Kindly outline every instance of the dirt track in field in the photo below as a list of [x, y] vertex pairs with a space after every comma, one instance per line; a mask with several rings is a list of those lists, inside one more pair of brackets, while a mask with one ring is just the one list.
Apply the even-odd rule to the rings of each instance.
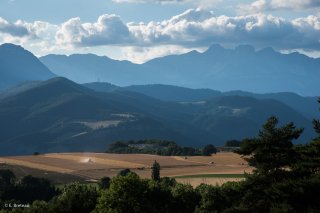
[[[74, 175], [86, 179], [99, 179], [104, 176], [114, 177], [121, 169], [128, 168], [145, 178], [150, 177], [151, 170], [150, 168], [155, 160], [159, 162], [161, 166], [161, 176], [175, 176], [199, 174], [242, 174], [245, 172], [251, 172], [252, 170], [240, 156], [234, 153], [228, 152], [222, 152], [212, 156], [195, 156], [191, 157], [169, 156], [161, 156], [141, 154], [118, 154], [96, 153], [57, 153], [45, 154], [34, 156], [28, 156], [0, 157], [0, 162], [10, 165], [22, 166], [28, 168]], [[182, 181], [195, 185], [202, 183], [221, 183], [227, 181], [234, 180], [227, 178], [189, 178]], [[236, 181], [241, 180], [236, 178]]]

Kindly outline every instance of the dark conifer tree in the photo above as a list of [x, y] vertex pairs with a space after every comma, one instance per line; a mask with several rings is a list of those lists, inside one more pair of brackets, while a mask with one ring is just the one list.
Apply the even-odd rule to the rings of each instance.
[[274, 171], [281, 170], [285, 167], [291, 166], [295, 161], [297, 156], [294, 150], [292, 141], [300, 136], [304, 129], [297, 129], [292, 122], [289, 123], [281, 127], [277, 128], [278, 120], [276, 117], [270, 117], [264, 125], [262, 130], [257, 138], [249, 139], [244, 140], [240, 148], [237, 153], [247, 156], [245, 159], [248, 161], [249, 165], [256, 168], [256, 173], [266, 174]]
[[154, 161], [152, 168], [151, 166], [152, 172], [151, 176], [153, 180], [158, 181], [160, 180], [160, 164], [156, 161]]

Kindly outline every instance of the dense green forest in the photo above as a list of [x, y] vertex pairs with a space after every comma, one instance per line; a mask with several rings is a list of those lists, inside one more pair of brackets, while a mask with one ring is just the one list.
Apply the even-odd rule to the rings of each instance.
[[204, 156], [208, 156], [217, 152], [216, 146], [209, 144], [200, 149], [189, 147], [182, 147], [176, 144], [175, 142], [171, 141], [151, 139], [144, 139], [146, 140], [141, 140], [133, 141], [135, 140], [125, 141], [117, 141], [112, 143], [108, 146], [107, 153], [128, 154], [154, 154], [164, 156], [198, 156], [202, 155]]
[[[217, 186], [202, 184], [195, 188], [190, 185], [177, 183], [173, 178], [161, 177], [161, 166], [155, 161], [149, 179], [142, 179], [137, 175], [129, 170], [122, 171], [118, 176], [111, 179], [106, 177], [101, 180], [98, 188], [92, 186], [75, 183], [67, 185], [62, 189], [56, 189], [46, 180], [28, 176], [16, 181], [14, 174], [6, 169], [0, 172], [0, 195], [2, 212], [20, 212], [29, 213], [90, 212], [98, 213], [103, 212], [131, 213], [150, 212], [198, 213], [221, 212], [227, 213], [236, 212], [320, 212], [320, 172], [320, 120], [313, 120], [314, 128], [318, 136], [307, 144], [294, 146], [292, 141], [298, 138], [303, 131], [291, 123], [279, 126], [277, 117], [270, 117], [263, 126], [258, 136], [254, 138], [245, 139], [237, 152], [245, 157], [249, 164], [255, 168], [252, 174], [245, 174], [245, 180], [238, 182], [230, 182]], [[10, 204], [21, 204], [22, 208], [10, 208]]]

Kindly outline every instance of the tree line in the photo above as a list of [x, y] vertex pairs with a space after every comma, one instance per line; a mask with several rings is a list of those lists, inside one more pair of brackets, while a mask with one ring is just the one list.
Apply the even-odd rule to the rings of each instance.
[[206, 145], [201, 149], [190, 147], [183, 147], [176, 144], [175, 142], [171, 141], [151, 139], [144, 139], [146, 140], [141, 140], [133, 141], [135, 140], [123, 141], [117, 141], [109, 145], [106, 151], [107, 153], [128, 154], [152, 154], [164, 156], [208, 156], [217, 152], [217, 150], [215, 146], [211, 144]]

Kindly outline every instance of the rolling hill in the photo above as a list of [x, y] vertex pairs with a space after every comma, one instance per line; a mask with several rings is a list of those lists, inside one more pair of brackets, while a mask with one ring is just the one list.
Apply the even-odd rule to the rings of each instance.
[[275, 100], [267, 99], [260, 100], [251, 97], [237, 96], [221, 96], [219, 97], [213, 98], [203, 102], [203, 106], [199, 112], [195, 114], [193, 123], [197, 126], [201, 128], [217, 134], [218, 132], [220, 137], [226, 141], [231, 138], [238, 138], [250, 137], [258, 135], [262, 124], [272, 115], [278, 117], [280, 120], [280, 125], [293, 121], [298, 128], [304, 127], [304, 132], [300, 138], [300, 142], [304, 142], [309, 141], [314, 135], [311, 122], [302, 115], [287, 105]]
[[64, 78], [54, 78], [47, 81], [32, 84], [15, 90], [0, 98], [0, 149], [2, 155], [27, 154], [35, 152], [94, 151], [104, 151], [109, 143], [119, 140], [134, 140], [150, 138], [172, 140], [181, 145], [199, 147], [209, 143], [221, 146], [226, 140], [235, 139], [240, 139], [257, 135], [259, 129], [267, 117], [274, 115], [279, 117], [282, 122], [294, 121], [298, 127], [305, 127], [305, 133], [299, 142], [305, 142], [313, 136], [311, 121], [287, 105], [275, 100], [260, 100], [252, 97], [234, 96], [221, 96], [213, 97], [203, 101], [177, 103], [159, 100], [136, 92], [116, 89], [109, 92], [97, 92]]
[[267, 100], [269, 99], [278, 101], [283, 103], [289, 106], [293, 109], [301, 114], [308, 119], [313, 119], [318, 117], [319, 113], [319, 108], [317, 100], [317, 97], [305, 97], [298, 95], [294, 93], [285, 92], [271, 93], [260, 94], [241, 91], [236, 91], [222, 92], [214, 90], [208, 89], [192, 89], [188, 88], [169, 85], [162, 85], [158, 84], [152, 85], [136, 85], [125, 87], [120, 87], [113, 85], [109, 83], [88, 83], [83, 85], [87, 87], [100, 92], [109, 92], [117, 90], [126, 90], [140, 93], [163, 101], [170, 102], [200, 102], [211, 98], [223, 96], [233, 96], [252, 97], [261, 100]]
[[179, 140], [179, 135], [173, 131], [168, 129], [159, 122], [137, 112], [133, 106], [127, 106], [119, 97], [119, 102], [111, 97], [112, 101], [108, 102], [106, 98], [101, 98], [98, 93], [76, 84], [64, 78], [54, 78], [20, 92], [4, 98], [0, 100], [0, 130], [1, 128], [0, 140], [1, 154], [23, 154], [30, 153], [37, 151], [90, 151], [104, 150], [108, 142], [120, 139], [128, 139], [156, 137], [163, 138], [167, 136], [176, 140]]

